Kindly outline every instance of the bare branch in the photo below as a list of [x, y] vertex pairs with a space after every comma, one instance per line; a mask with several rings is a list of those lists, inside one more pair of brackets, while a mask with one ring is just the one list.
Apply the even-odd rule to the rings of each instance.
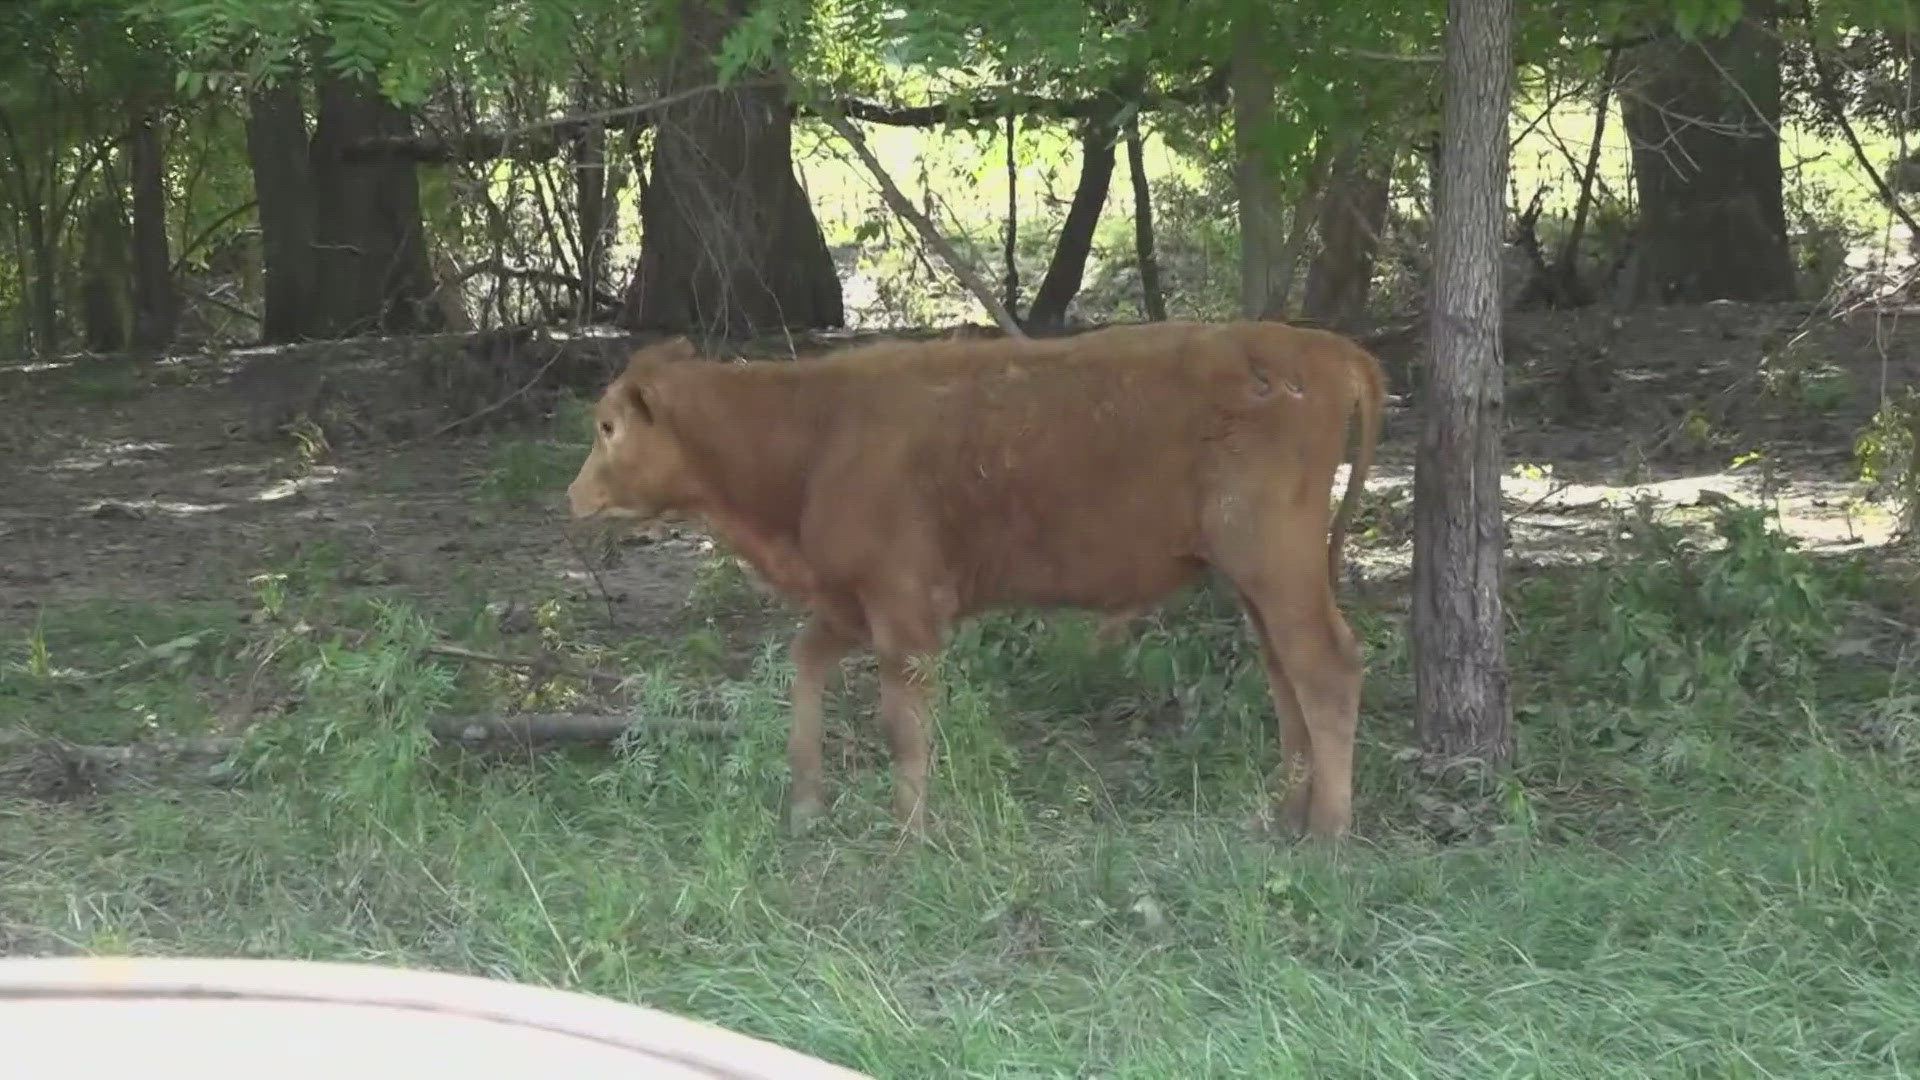
[[850, 146], [879, 186], [883, 198], [895, 213], [914, 227], [928, 247], [936, 252], [1007, 335], [1020, 339], [1026, 336], [1018, 322], [980, 276], [939, 232], [933, 222], [907, 199], [872, 152], [860, 132], [842, 115], [826, 110], [821, 118]]
[[[643, 103], [612, 109], [573, 114], [508, 129], [483, 129], [444, 135], [423, 134], [373, 137], [348, 144], [341, 151], [343, 160], [360, 162], [393, 156], [424, 163], [447, 163], [494, 160], [543, 161], [556, 157], [565, 145], [590, 126], [601, 123], [608, 130], [638, 131], [653, 125], [656, 112], [697, 95], [724, 89], [711, 83]], [[889, 126], [929, 128], [994, 120], [1006, 115], [1045, 116], [1063, 120], [1100, 118], [1111, 110], [1110, 99], [1102, 97], [1064, 99], [1025, 94], [989, 94], [970, 101], [939, 104], [899, 106], [852, 98], [826, 103], [825, 108], [852, 119]], [[1211, 77], [1169, 94], [1142, 96], [1138, 107], [1144, 111], [1191, 104], [1224, 102], [1224, 80]], [[790, 117], [823, 117], [815, 107], [788, 105]], [[742, 80], [725, 88], [765, 85], [765, 80]]]
[[[1834, 74], [1818, 41], [1810, 39], [1808, 53], [1816, 75], [1817, 95], [1828, 116], [1839, 128], [1853, 152], [1856, 160], [1871, 180], [1880, 199], [1901, 221], [1909, 230], [1911, 236], [1920, 237], [1920, 227], [1868, 156], [1846, 114]], [[1803, 1], [1803, 11], [1810, 28], [1817, 26], [1810, 2]]]

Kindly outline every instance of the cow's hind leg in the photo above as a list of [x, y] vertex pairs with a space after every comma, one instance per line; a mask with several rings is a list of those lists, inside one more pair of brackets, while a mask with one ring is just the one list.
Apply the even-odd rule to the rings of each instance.
[[[1344, 834], [1351, 824], [1352, 764], [1362, 673], [1358, 644], [1335, 603], [1323, 560], [1303, 556], [1325, 546], [1324, 536], [1315, 538], [1299, 529], [1275, 529], [1260, 544], [1236, 545], [1221, 554], [1218, 566], [1233, 581], [1257, 617], [1256, 628], [1263, 631], [1276, 704], [1290, 685], [1307, 743], [1305, 826], [1315, 836], [1330, 837]], [[1284, 744], [1288, 719], [1283, 705], [1280, 710]], [[1287, 810], [1297, 812], [1296, 796], [1289, 791]]]
[[791, 783], [788, 801], [788, 826], [794, 834], [802, 833], [825, 812], [825, 792], [823, 763], [824, 695], [828, 680], [855, 642], [817, 614], [811, 616], [792, 646], [795, 674], [791, 694], [792, 719], [788, 747]]
[[[1277, 716], [1282, 757], [1280, 786], [1285, 790], [1280, 801], [1280, 824], [1290, 834], [1298, 835], [1306, 829], [1312, 784], [1311, 739], [1296, 692], [1276, 654], [1258, 607], [1243, 591], [1240, 596], [1251, 631], [1259, 647]], [[1263, 832], [1272, 821], [1271, 804], [1263, 806], [1253, 823]]]

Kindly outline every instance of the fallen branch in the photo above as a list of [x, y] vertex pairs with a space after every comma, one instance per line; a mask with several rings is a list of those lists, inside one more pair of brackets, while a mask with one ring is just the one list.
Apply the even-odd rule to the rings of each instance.
[[936, 252], [1009, 337], [1022, 338], [1027, 336], [1012, 315], [972, 267], [966, 264], [933, 224], [899, 189], [874, 155], [861, 134], [841, 113], [823, 109], [821, 116], [825, 123], [850, 146], [879, 186], [883, 198], [895, 214], [913, 226], [927, 246]]
[[615, 673], [573, 666], [549, 655], [534, 657], [519, 657], [480, 652], [451, 645], [433, 645], [423, 650], [431, 655], [510, 667], [550, 674], [567, 674], [582, 678], [599, 689], [617, 689], [625, 682], [625, 678]]
[[738, 737], [744, 730], [741, 725], [732, 722], [658, 718], [641, 720], [626, 716], [598, 714], [527, 714], [512, 716], [462, 716], [436, 717], [428, 723], [429, 730], [439, 739], [470, 744], [493, 741], [518, 743], [563, 742], [610, 743], [629, 733], [681, 734], [693, 737], [722, 739]]
[[231, 753], [241, 743], [237, 737], [172, 737], [147, 740], [139, 743], [110, 745], [88, 745], [72, 743], [57, 737], [22, 728], [12, 728], [0, 731], [0, 750], [30, 751], [45, 750], [101, 764], [124, 764], [130, 761], [169, 757], [188, 758], [221, 758]]

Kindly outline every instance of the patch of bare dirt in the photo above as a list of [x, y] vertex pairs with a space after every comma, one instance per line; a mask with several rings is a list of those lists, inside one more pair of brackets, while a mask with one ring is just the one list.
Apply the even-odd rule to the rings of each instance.
[[[538, 505], [511, 506], [480, 497], [474, 485], [496, 443], [488, 436], [344, 437], [319, 461], [302, 462], [295, 441], [247, 438], [251, 401], [231, 385], [234, 357], [209, 355], [152, 368], [122, 392], [81, 394], [85, 362], [54, 372], [0, 371], [0, 550], [0, 627], [23, 628], [38, 611], [91, 600], [245, 600], [252, 574], [325, 550], [344, 580], [404, 597], [432, 609], [481, 600], [529, 608], [556, 597], [611, 618], [615, 634], [680, 634], [696, 624], [686, 601], [701, 566], [700, 540], [683, 535], [623, 544], [595, 577], [564, 529], [560, 490]], [[1920, 381], [1920, 332], [1911, 319], [1815, 319], [1802, 308], [1708, 305], [1621, 315], [1601, 310], [1521, 314], [1512, 320], [1508, 494], [1515, 552], [1520, 561], [1581, 557], [1605, 536], [1607, 507], [1642, 493], [1669, 506], [1774, 499], [1790, 529], [1816, 545], [1841, 548], [1881, 543], [1889, 523], [1886, 512], [1860, 500], [1850, 455], [1855, 434], [1877, 404], [1882, 388]], [[1390, 418], [1367, 516], [1376, 533], [1355, 554], [1371, 577], [1402, 572], [1410, 549], [1405, 493], [1418, 436], [1417, 416], [1398, 408]], [[717, 629], [734, 638], [755, 637], [789, 615], [753, 600], [736, 605]], [[1575, 360], [1594, 368], [1584, 398], [1569, 405], [1565, 383]], [[378, 369], [378, 343], [353, 344], [354, 370]], [[488, 384], [510, 394], [512, 377]]]

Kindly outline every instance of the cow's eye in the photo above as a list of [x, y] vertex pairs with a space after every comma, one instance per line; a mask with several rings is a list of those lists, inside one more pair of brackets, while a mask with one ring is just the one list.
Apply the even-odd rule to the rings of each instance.
[[599, 425], [599, 430], [602, 436], [607, 438], [611, 438], [613, 431], [613, 426], [611, 422], [602, 420]]

